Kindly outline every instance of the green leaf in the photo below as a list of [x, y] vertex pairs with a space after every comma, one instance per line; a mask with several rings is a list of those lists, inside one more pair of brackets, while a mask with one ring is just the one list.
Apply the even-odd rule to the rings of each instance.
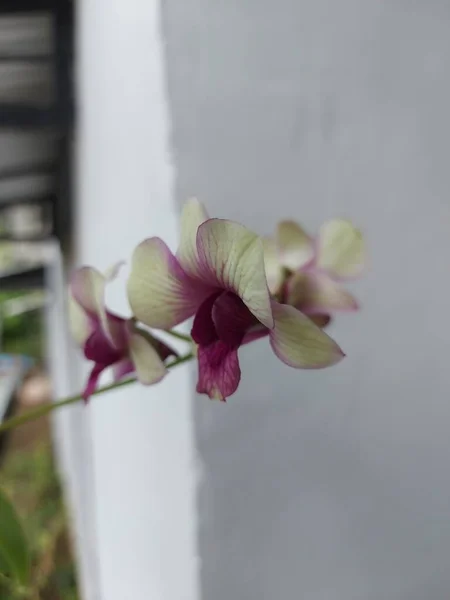
[[[22, 527], [15, 510], [4, 492], [0, 489], [0, 569], [2, 573], [11, 577], [24, 586], [28, 582], [30, 565], [28, 545]], [[6, 567], [7, 572], [3, 571]]]

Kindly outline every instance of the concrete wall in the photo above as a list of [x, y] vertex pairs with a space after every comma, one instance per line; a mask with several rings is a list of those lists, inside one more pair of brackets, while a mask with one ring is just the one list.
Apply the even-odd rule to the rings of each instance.
[[320, 0], [229, 0], [225, 2], [198, 0], [167, 0], [163, 4], [170, 107], [172, 116], [177, 200], [197, 193], [213, 215], [237, 219], [262, 233], [271, 231], [277, 218], [296, 217], [313, 231], [321, 221], [338, 214], [350, 217], [366, 231], [373, 265], [368, 276], [353, 287], [364, 307], [360, 315], [340, 317], [331, 330], [349, 356], [340, 366], [325, 372], [295, 372], [277, 362], [264, 341], [242, 351], [243, 382], [238, 394], [225, 406], [195, 397], [196, 444], [204, 467], [198, 502], [202, 597], [206, 599], [409, 600], [443, 600], [450, 589], [450, 502], [449, 459], [450, 326], [447, 316], [450, 299], [449, 105], [450, 5], [436, 0], [394, 1]]

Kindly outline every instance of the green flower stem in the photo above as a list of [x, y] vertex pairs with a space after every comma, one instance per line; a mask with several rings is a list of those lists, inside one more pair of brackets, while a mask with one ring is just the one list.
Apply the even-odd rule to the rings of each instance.
[[[61, 400], [43, 405], [19, 415], [6, 420], [0, 424], [0, 433], [10, 430], [42, 417], [57, 409], [77, 402], [82, 400], [82, 395], [78, 394]], [[94, 391], [92, 395], [99, 395], [109, 391], [129, 385], [136, 382], [137, 378], [132, 378], [117, 382], [101, 387]], [[191, 353], [177, 358], [167, 365], [168, 370], [169, 369], [189, 361], [195, 356]]]
[[192, 343], [192, 339], [191, 336], [180, 333], [174, 330], [165, 330], [165, 334], [166, 333], [177, 339], [184, 341], [188, 343]]

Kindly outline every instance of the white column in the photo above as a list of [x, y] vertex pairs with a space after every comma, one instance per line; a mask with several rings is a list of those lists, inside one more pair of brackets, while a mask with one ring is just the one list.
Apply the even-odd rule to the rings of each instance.
[[[159, 235], [173, 246], [177, 236], [177, 213], [173, 196], [173, 173], [169, 149], [169, 119], [165, 88], [159, 2], [155, 0], [80, 0], [79, 5], [79, 129], [78, 152], [79, 174], [78, 205], [78, 261], [104, 268], [119, 259], [129, 259], [134, 246], [145, 237]], [[192, 384], [187, 367], [180, 367], [155, 388], [129, 387], [93, 400], [87, 411], [91, 436], [94, 492], [93, 511], [97, 543], [96, 547], [101, 600], [147, 599], [156, 600], [194, 600], [198, 599], [196, 544], [194, 445], [191, 412]], [[112, 287], [109, 299], [113, 308], [128, 313], [123, 284]]]
[[[66, 503], [70, 513], [78, 575], [78, 584], [81, 597], [85, 600], [98, 600], [98, 571], [96, 562], [95, 533], [92, 507], [93, 499], [90, 438], [86, 412], [81, 404], [76, 404], [55, 412], [52, 416], [54, 446], [56, 451], [59, 469], [64, 489]], [[79, 360], [68, 334], [66, 307], [66, 289], [62, 259], [59, 243], [51, 239], [42, 256], [46, 265], [45, 281], [48, 298], [45, 309], [47, 358], [52, 384], [54, 399], [61, 399], [79, 391]]]

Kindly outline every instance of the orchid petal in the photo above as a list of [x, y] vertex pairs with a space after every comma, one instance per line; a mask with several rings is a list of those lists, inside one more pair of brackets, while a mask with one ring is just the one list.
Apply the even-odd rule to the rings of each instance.
[[108, 268], [104, 273], [102, 287], [99, 286], [97, 290], [98, 300], [98, 313], [103, 330], [113, 345], [117, 347], [122, 347], [126, 341], [125, 330], [125, 320], [107, 311], [105, 299], [106, 284], [116, 279], [121, 268], [125, 265], [125, 261], [119, 261]]
[[[85, 357], [89, 360], [108, 366], [109, 366], [121, 360], [125, 355], [127, 350], [125, 344], [118, 348], [113, 346], [101, 327], [96, 327], [85, 343], [83, 348]], [[125, 338], [125, 330], [123, 332]]]
[[354, 311], [358, 309], [358, 304], [355, 298], [339, 284], [334, 281], [326, 274], [297, 272], [291, 277], [287, 285], [287, 289], [286, 304], [292, 305], [306, 314], [314, 314], [327, 313], [335, 311]]
[[296, 223], [292, 221], [283, 221], [278, 224], [276, 238], [281, 264], [290, 270], [295, 271], [303, 267], [310, 262], [314, 257], [314, 246], [312, 238]]
[[75, 301], [80, 305], [82, 309], [93, 316], [99, 316], [99, 308], [103, 301], [104, 294], [105, 280], [104, 276], [97, 270], [91, 267], [85, 266], [76, 270], [71, 279], [70, 284], [70, 290]]
[[114, 365], [113, 368], [114, 381], [117, 382], [123, 379], [127, 375], [129, 375], [135, 372], [135, 367], [133, 363], [130, 358], [127, 357], [122, 360]]
[[214, 304], [222, 292], [219, 291], [209, 297], [201, 304], [196, 312], [192, 325], [191, 334], [192, 339], [198, 344], [202, 346], [206, 346], [215, 342], [219, 339], [214, 324], [212, 316], [212, 312]]
[[264, 253], [264, 260], [266, 276], [269, 289], [272, 294], [276, 294], [281, 286], [283, 279], [283, 271], [275, 241], [271, 238], [266, 237], [262, 238]]
[[330, 315], [326, 314], [315, 314], [311, 315], [308, 315], [312, 322], [322, 329], [329, 325], [332, 319]]
[[242, 342], [248, 330], [256, 326], [261, 325], [240, 298], [233, 293], [229, 292], [223, 292], [215, 301], [211, 312], [211, 316], [218, 338], [227, 344], [231, 348], [238, 348]]
[[82, 395], [84, 401], [87, 403], [90, 397], [96, 389], [98, 381], [102, 372], [105, 370], [106, 366], [101, 364], [96, 363], [93, 367], [89, 376], [88, 381]]
[[76, 343], [80, 346], [84, 344], [91, 334], [93, 330], [93, 326], [91, 318], [88, 315], [74, 299], [70, 293], [68, 299], [68, 312], [69, 328], [72, 336]]
[[153, 384], [158, 382], [166, 375], [168, 371], [155, 348], [143, 336], [138, 333], [131, 333], [129, 343], [129, 349], [130, 357], [135, 367], [136, 375], [139, 381], [145, 385]]
[[264, 267], [264, 254], [262, 241], [258, 236], [241, 225], [231, 221], [216, 219], [211, 219], [199, 226], [197, 234], [197, 248], [202, 270], [202, 276], [209, 284], [236, 293], [256, 318], [269, 328], [273, 328], [273, 321], [270, 304], [270, 297]]
[[129, 323], [129, 331], [137, 333], [145, 338], [152, 346], [158, 354], [163, 362], [170, 357], [178, 357], [179, 353], [170, 346], [161, 340], [152, 335], [151, 333], [141, 328], [137, 327], [134, 323]]
[[125, 261], [119, 261], [107, 268], [103, 275], [106, 281], [106, 282], [110, 282], [117, 278], [121, 268], [125, 265]]
[[317, 267], [328, 272], [331, 275], [340, 278], [351, 278], [360, 275], [363, 270], [365, 265], [366, 255], [364, 240], [361, 232], [353, 226], [351, 222], [343, 219], [334, 219], [323, 224], [319, 231], [317, 257]]
[[272, 307], [275, 323], [274, 329], [269, 332], [271, 346], [276, 355], [286, 364], [294, 368], [315, 369], [330, 366], [340, 361], [345, 355], [336, 343], [307, 317], [292, 306], [285, 305], [272, 301]]
[[205, 393], [211, 399], [224, 401], [235, 392], [240, 382], [241, 374], [237, 353], [237, 349], [232, 349], [226, 344], [220, 340], [206, 347], [198, 346], [198, 361], [199, 377], [196, 389], [198, 393]]
[[204, 295], [204, 290], [199, 288], [185, 273], [174, 256], [164, 242], [159, 238], [150, 238], [137, 246], [132, 257], [131, 272], [127, 285], [128, 296], [131, 307], [136, 318], [148, 326], [163, 329], [169, 329], [182, 322], [193, 315]]
[[106, 284], [116, 278], [121, 266], [124, 264], [122, 260], [109, 268], [104, 275], [97, 270], [91, 267], [82, 267], [75, 272], [71, 281], [71, 291], [74, 298], [78, 303], [89, 315], [97, 317], [100, 321], [103, 331], [110, 341], [115, 346], [119, 346], [123, 344], [123, 335], [120, 318], [107, 312], [105, 302], [105, 294]]
[[197, 199], [193, 198], [185, 202], [181, 217], [181, 238], [178, 250], [176, 255], [178, 260], [185, 272], [192, 276], [196, 277], [200, 276], [199, 270], [198, 251], [197, 253], [196, 239], [198, 227], [209, 218], [205, 208]]
[[259, 325], [248, 330], [243, 339], [241, 345], [245, 345], [253, 342], [263, 338], [269, 335], [269, 331], [265, 326]]

